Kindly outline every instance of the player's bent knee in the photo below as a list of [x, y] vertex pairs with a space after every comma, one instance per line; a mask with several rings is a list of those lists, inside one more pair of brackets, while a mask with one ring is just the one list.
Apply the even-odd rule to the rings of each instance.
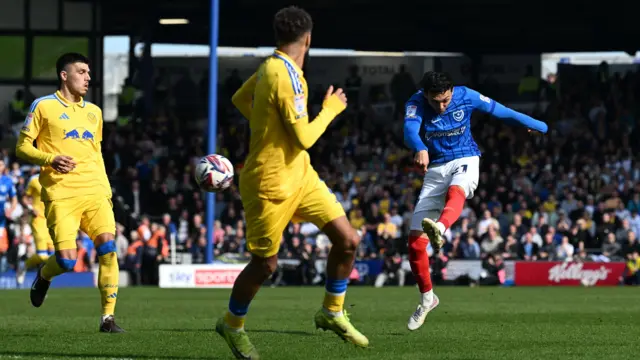
[[56, 255], [56, 262], [60, 268], [67, 272], [69, 272], [73, 271], [77, 261], [76, 259], [72, 259], [64, 258], [60, 256]]
[[110, 240], [110, 241], [105, 242], [97, 246], [96, 247], [96, 252], [98, 256], [102, 256], [106, 255], [110, 253], [115, 253], [116, 251], [116, 245], [114, 240]]
[[361, 238], [356, 231], [351, 231], [351, 232], [347, 237], [344, 246], [345, 250], [351, 252], [355, 252], [359, 244], [360, 244]]
[[335, 248], [345, 251], [355, 251], [360, 242], [360, 237], [356, 231], [351, 225], [345, 215], [330, 222], [323, 227], [322, 230], [329, 238]]
[[114, 234], [113, 234], [106, 232], [104, 233], [100, 233], [99, 235], [95, 236], [94, 243], [95, 246], [98, 247], [104, 244], [109, 242], [113, 242], [115, 238]]
[[277, 255], [265, 258], [257, 256], [253, 256], [251, 261], [252, 265], [256, 266], [260, 271], [262, 273], [266, 276], [270, 276], [272, 274], [276, 271], [278, 262]]

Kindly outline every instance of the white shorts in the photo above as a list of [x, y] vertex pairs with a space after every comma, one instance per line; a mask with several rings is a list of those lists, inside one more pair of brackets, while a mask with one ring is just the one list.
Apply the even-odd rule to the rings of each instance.
[[457, 159], [443, 164], [434, 165], [430, 167], [425, 175], [422, 188], [412, 217], [410, 230], [417, 230], [422, 231], [422, 221], [425, 217], [436, 221], [444, 208], [447, 193], [450, 186], [458, 185], [464, 190], [467, 199], [473, 198], [479, 179], [479, 156], [474, 156]]

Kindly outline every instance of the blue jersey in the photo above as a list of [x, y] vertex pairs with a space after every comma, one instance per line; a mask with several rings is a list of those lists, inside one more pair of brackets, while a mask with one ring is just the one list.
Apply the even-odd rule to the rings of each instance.
[[415, 151], [428, 150], [430, 164], [440, 164], [464, 157], [480, 156], [481, 152], [473, 138], [471, 132], [470, 120], [475, 109], [499, 118], [513, 120], [531, 129], [546, 133], [547, 125], [524, 114], [514, 111], [475, 91], [463, 86], [457, 86], [453, 88], [451, 101], [443, 113], [437, 113], [428, 103], [422, 90], [413, 95], [406, 104], [405, 111], [404, 140], [407, 146]]
[[11, 178], [3, 174], [0, 178], [0, 227], [6, 227], [5, 206], [6, 203], [12, 201], [10, 200], [16, 197], [16, 189]]

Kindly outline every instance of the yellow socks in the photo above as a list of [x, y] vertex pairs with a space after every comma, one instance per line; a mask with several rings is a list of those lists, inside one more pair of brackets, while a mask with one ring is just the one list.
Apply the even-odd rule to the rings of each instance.
[[58, 254], [53, 255], [55, 256], [50, 256], [47, 260], [41, 271], [41, 275], [44, 280], [51, 281], [54, 277], [69, 271], [73, 271], [76, 261], [74, 260], [59, 258]]
[[225, 314], [224, 321], [227, 327], [231, 329], [240, 330], [244, 328], [245, 318], [248, 311], [249, 304], [243, 304], [235, 300], [231, 296], [229, 303], [229, 307], [227, 313]]
[[46, 254], [42, 254], [42, 255], [36, 253], [36, 254], [32, 255], [25, 263], [27, 269], [31, 269], [36, 267], [45, 262], [46, 262], [50, 255]]
[[323, 307], [327, 313], [331, 315], [338, 316], [342, 315], [346, 292], [347, 287], [348, 279], [337, 280], [333, 279], [327, 279], [325, 287], [326, 291], [323, 303]]
[[102, 245], [96, 249], [99, 255], [99, 264], [98, 285], [101, 295], [102, 311], [102, 315], [113, 315], [115, 310], [118, 289], [119, 277], [119, 268], [117, 256], [115, 250], [104, 253], [100, 255], [101, 251], [101, 247], [103, 251], [106, 244], [115, 244], [111, 241]]

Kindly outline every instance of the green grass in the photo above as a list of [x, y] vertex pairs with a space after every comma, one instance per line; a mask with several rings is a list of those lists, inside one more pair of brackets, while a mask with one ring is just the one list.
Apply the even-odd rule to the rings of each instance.
[[[315, 330], [312, 319], [321, 302], [323, 288], [263, 288], [250, 308], [246, 328], [263, 359], [519, 359], [629, 359], [637, 357], [640, 346], [640, 292], [635, 288], [443, 288], [436, 289], [442, 303], [428, 318], [424, 327], [416, 332], [406, 331], [406, 323], [416, 304], [417, 292], [413, 287], [383, 289], [352, 287], [346, 297], [352, 321], [370, 339], [371, 347], [363, 350], [344, 343], [334, 334]], [[120, 290], [117, 311], [117, 322], [127, 330], [127, 334], [101, 334], [97, 332], [100, 308], [97, 289], [52, 289], [42, 309], [34, 309], [29, 304], [27, 291], [0, 291], [0, 359], [232, 359], [231, 352], [212, 329], [215, 320], [226, 308], [229, 290], [174, 290], [150, 288], [126, 288]]]

